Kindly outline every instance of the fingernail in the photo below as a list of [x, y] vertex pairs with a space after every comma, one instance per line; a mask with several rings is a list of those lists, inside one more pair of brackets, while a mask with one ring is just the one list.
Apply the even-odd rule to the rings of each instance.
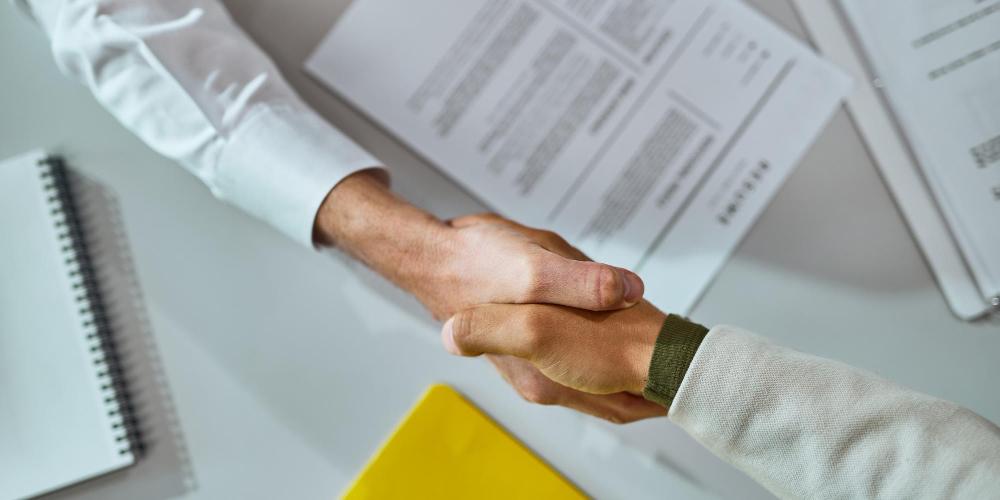
[[624, 271], [625, 293], [625, 301], [629, 304], [633, 304], [638, 302], [644, 294], [644, 284], [639, 276], [629, 271]]
[[442, 341], [446, 350], [453, 355], [460, 355], [454, 341], [453, 330], [453, 324], [454, 318], [450, 318], [443, 326], [442, 331]]

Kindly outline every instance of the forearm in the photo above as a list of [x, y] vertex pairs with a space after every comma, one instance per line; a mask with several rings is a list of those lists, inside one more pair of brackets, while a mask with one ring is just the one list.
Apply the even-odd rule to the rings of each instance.
[[268, 222], [304, 245], [312, 245], [314, 215], [332, 187], [352, 172], [381, 165], [378, 161], [326, 122], [299, 98], [267, 55], [235, 24], [219, 0], [18, 0], [43, 27], [51, 39], [54, 59], [64, 73], [86, 85], [109, 112], [153, 149], [183, 165], [202, 180], [215, 195]]
[[712, 329], [694, 357], [670, 409], [669, 417], [713, 452], [747, 473], [782, 498], [988, 498], [1000, 490], [1000, 429], [989, 421], [957, 405], [912, 391], [866, 371], [785, 348], [756, 335], [736, 328], [722, 326]]
[[[641, 391], [647, 399], [669, 408], [668, 417], [710, 450], [784, 498], [994, 498], [1000, 490], [1000, 428], [967, 409], [905, 388], [863, 370], [788, 349], [749, 332], [724, 325], [709, 330], [676, 316], [668, 316], [644, 301], [629, 309], [601, 314], [544, 305], [496, 305], [465, 309], [444, 324], [441, 333], [444, 349], [459, 356], [498, 355], [520, 357], [557, 384], [591, 395], [628, 396]], [[527, 399], [544, 404], [573, 405], [544, 393]]]

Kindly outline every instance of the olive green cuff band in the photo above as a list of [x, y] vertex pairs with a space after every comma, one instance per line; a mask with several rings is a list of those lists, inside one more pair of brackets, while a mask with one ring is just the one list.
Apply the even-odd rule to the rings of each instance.
[[709, 330], [703, 326], [689, 321], [679, 316], [671, 314], [664, 321], [657, 338], [650, 364], [647, 383], [643, 391], [644, 398], [669, 408], [677, 392], [698, 349]]

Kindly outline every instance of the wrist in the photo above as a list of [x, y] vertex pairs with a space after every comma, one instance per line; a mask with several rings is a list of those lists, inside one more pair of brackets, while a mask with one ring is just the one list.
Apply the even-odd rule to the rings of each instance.
[[371, 221], [370, 214], [366, 214], [370, 205], [390, 195], [387, 184], [370, 171], [359, 171], [345, 178], [330, 190], [316, 215], [313, 234], [314, 244], [320, 247], [338, 247], [348, 251], [357, 234], [364, 231], [364, 225]]
[[398, 230], [398, 243], [401, 247], [397, 257], [390, 264], [386, 272], [395, 277], [394, 281], [404, 289], [421, 299], [427, 291], [423, 288], [440, 285], [436, 282], [441, 279], [442, 271], [452, 259], [457, 250], [453, 236], [456, 231], [432, 216], [431, 220], [419, 219], [412, 222], [412, 226], [405, 225]]
[[676, 315], [669, 315], [664, 321], [657, 335], [655, 346], [649, 366], [648, 379], [642, 394], [648, 400], [656, 402], [669, 409], [690, 367], [701, 344], [709, 332], [708, 328]]
[[650, 367], [658, 337], [667, 315], [643, 299], [635, 308], [637, 313], [641, 314], [641, 319], [635, 323], [636, 329], [630, 343], [632, 347], [632, 353], [629, 357], [633, 383], [628, 391], [641, 396], [649, 378]]
[[346, 178], [332, 190], [318, 212], [314, 227], [314, 241], [320, 247], [337, 247], [407, 291], [413, 292], [417, 286], [449, 252], [448, 233], [453, 230], [432, 215], [412, 205], [391, 191], [381, 177], [370, 171], [360, 171]]

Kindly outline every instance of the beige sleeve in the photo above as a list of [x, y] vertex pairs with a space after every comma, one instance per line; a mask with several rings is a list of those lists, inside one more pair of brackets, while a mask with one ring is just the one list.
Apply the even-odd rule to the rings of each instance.
[[864, 370], [785, 348], [748, 331], [720, 325], [709, 332], [694, 358], [670, 410], [669, 418], [717, 455], [749, 475], [781, 498], [1000, 498], [1000, 428], [975, 413], [957, 405], [913, 391]]

